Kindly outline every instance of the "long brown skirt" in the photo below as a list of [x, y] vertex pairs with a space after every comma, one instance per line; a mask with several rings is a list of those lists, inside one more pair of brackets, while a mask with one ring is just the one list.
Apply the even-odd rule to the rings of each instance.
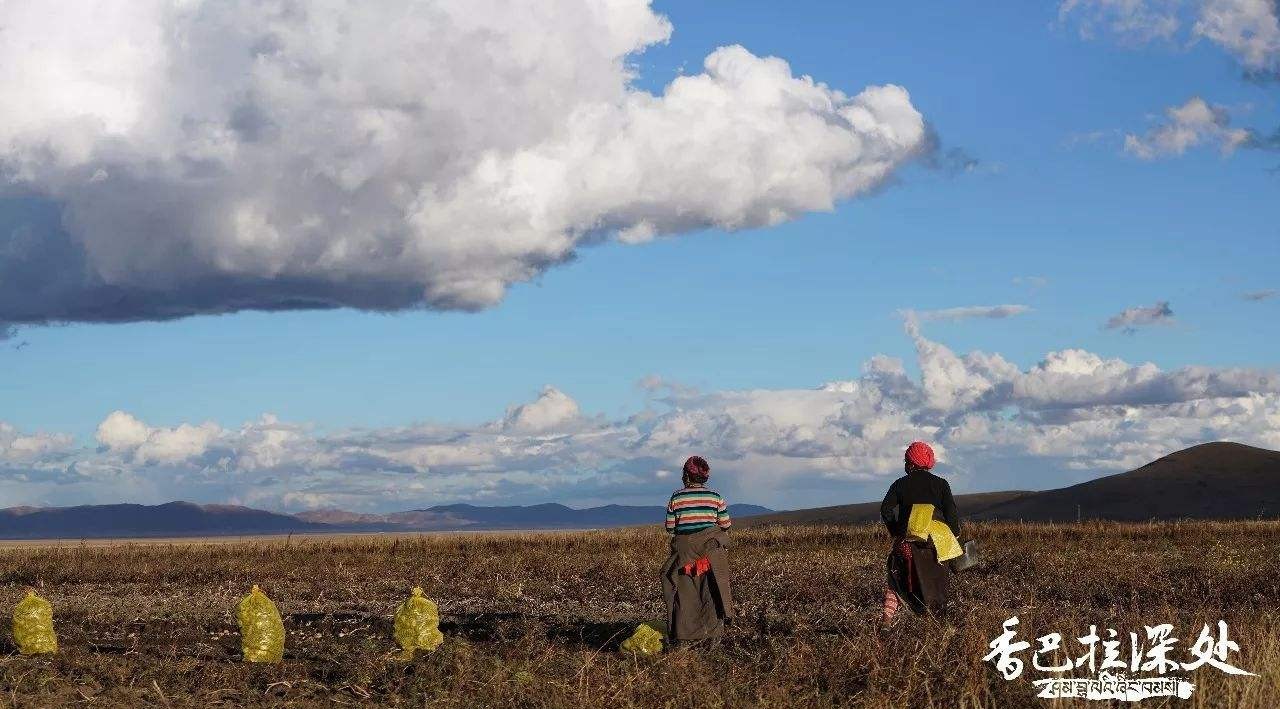
[[[728, 534], [715, 527], [691, 534], [673, 536], [670, 545], [671, 553], [662, 567], [661, 580], [667, 611], [668, 641], [685, 641], [717, 638], [723, 635], [726, 620], [734, 612], [727, 554]], [[684, 573], [683, 567], [704, 556], [710, 561], [710, 571], [695, 576]]]
[[[931, 542], [895, 540], [886, 562], [888, 585], [912, 611], [918, 614], [928, 613], [939, 616], [945, 613], [947, 604], [950, 569], [947, 565], [938, 563], [936, 550]], [[905, 543], [910, 544], [910, 559], [900, 546]]]

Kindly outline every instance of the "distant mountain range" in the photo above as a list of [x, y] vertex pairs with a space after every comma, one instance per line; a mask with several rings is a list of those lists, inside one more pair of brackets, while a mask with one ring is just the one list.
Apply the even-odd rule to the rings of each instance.
[[[384, 514], [364, 514], [332, 509], [290, 515], [231, 505], [197, 505], [184, 501], [151, 506], [127, 504], [49, 508], [19, 507], [0, 509], [0, 539], [56, 539], [220, 536], [294, 533], [405, 532], [523, 529], [586, 529], [661, 524], [663, 507], [610, 505], [576, 510], [560, 504], [490, 507], [459, 504]], [[1136, 520], [1197, 518], [1220, 519], [1280, 518], [1280, 452], [1225, 442], [1203, 444], [1169, 455], [1134, 470], [1055, 490], [991, 492], [956, 496], [961, 515], [967, 519], [1019, 519], [1029, 521], [1071, 521], [1078, 519]], [[851, 524], [878, 521], [879, 502], [865, 503], [782, 512], [755, 505], [730, 505], [730, 512], [739, 527], [772, 524]]]
[[[663, 507], [609, 505], [576, 510], [560, 504], [549, 503], [529, 506], [501, 506], [489, 507], [460, 504], [436, 506], [425, 509], [385, 514], [359, 514], [336, 510], [322, 510], [302, 513], [296, 516], [303, 521], [354, 528], [395, 531], [440, 531], [470, 529], [540, 529], [573, 528], [582, 529], [661, 524], [665, 513]], [[738, 504], [728, 506], [731, 519], [771, 513], [770, 509], [755, 505]]]
[[232, 505], [199, 505], [187, 502], [172, 502], [159, 505], [118, 504], [44, 508], [22, 507], [0, 509], [0, 538], [11, 539], [116, 538], [186, 536], [206, 536], [327, 531], [325, 526], [305, 521], [292, 516]]
[[[56, 539], [224, 536], [299, 533], [408, 532], [519, 529], [583, 529], [660, 524], [665, 514], [662, 507], [610, 505], [576, 510], [560, 504], [524, 506], [488, 507], [458, 504], [379, 515], [326, 510], [290, 515], [231, 505], [199, 505], [187, 502], [173, 502], [154, 506], [126, 504], [39, 508], [19, 507], [0, 509], [0, 539]], [[739, 517], [771, 513], [770, 509], [754, 505], [730, 505], [730, 516]]]
[[[1042, 491], [1008, 491], [955, 496], [963, 519], [996, 519], [1046, 522], [1091, 519], [1132, 521], [1186, 519], [1233, 519], [1280, 518], [1280, 452], [1229, 442], [1213, 442], [1178, 451], [1129, 472], [1103, 477], [1065, 488]], [[879, 520], [879, 502], [871, 502], [768, 514], [744, 520], [743, 526], [782, 524], [865, 523]]]

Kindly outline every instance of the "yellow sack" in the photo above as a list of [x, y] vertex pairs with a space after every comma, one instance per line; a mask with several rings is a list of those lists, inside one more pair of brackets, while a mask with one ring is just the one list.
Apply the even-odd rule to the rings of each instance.
[[647, 656], [659, 654], [663, 649], [663, 642], [665, 635], [665, 624], [657, 622], [641, 623], [629, 638], [623, 641], [620, 647], [621, 651], [634, 653]]
[[934, 521], [933, 516], [935, 508], [933, 504], [914, 504], [911, 508], [906, 532], [907, 536], [923, 540], [928, 539], [930, 525]]
[[919, 503], [913, 505], [911, 509], [907, 527], [907, 536], [932, 541], [936, 550], [939, 563], [962, 556], [964, 552], [949, 526], [944, 522], [933, 519], [934, 505]]
[[53, 625], [52, 608], [49, 602], [35, 594], [34, 590], [28, 590], [27, 596], [15, 606], [13, 616], [13, 633], [15, 642], [21, 654], [27, 655], [36, 654], [48, 654], [57, 652], [57, 640]]
[[394, 637], [403, 649], [403, 659], [407, 660], [412, 659], [415, 650], [434, 651], [443, 641], [444, 637], [438, 626], [439, 616], [437, 605], [423, 596], [421, 587], [413, 587], [411, 596], [398, 607], [394, 621]]
[[255, 584], [248, 595], [239, 602], [238, 617], [241, 631], [244, 660], [250, 662], [275, 663], [282, 661], [285, 636], [282, 619], [274, 603]]

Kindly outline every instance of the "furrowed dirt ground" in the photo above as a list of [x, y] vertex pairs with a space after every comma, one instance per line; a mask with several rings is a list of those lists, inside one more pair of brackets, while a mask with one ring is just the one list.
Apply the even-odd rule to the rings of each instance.
[[[747, 611], [720, 645], [676, 650], [651, 659], [623, 656], [616, 648], [637, 623], [663, 615], [656, 572], [666, 554], [661, 530], [428, 536], [419, 538], [269, 539], [241, 543], [25, 546], [0, 550], [0, 596], [10, 609], [32, 585], [53, 604], [61, 652], [51, 657], [18, 656], [6, 631], [0, 644], [0, 706], [309, 707], [317, 706], [480, 707], [974, 707], [1068, 706], [1036, 698], [1030, 659], [1021, 678], [1008, 682], [982, 658], [1010, 615], [1021, 618], [1022, 640], [1060, 631], [1072, 656], [1091, 624], [1127, 634], [1158, 623], [1173, 623], [1180, 660], [1203, 624], [1225, 619], [1240, 650], [1229, 661], [1260, 676], [1235, 678], [1207, 666], [1190, 673], [1198, 687], [1190, 700], [1149, 699], [1136, 706], [1280, 707], [1280, 522], [1165, 524], [977, 525], [970, 531], [985, 543], [991, 563], [952, 579], [959, 611], [946, 624], [912, 618], [882, 636], [876, 629], [883, 589], [885, 536], [876, 526], [759, 528], [733, 533], [734, 592]], [[255, 582], [278, 603], [288, 634], [284, 663], [269, 666], [242, 664], [233, 608]], [[394, 657], [391, 615], [415, 584], [440, 604], [446, 641], [439, 650], [405, 663]]]

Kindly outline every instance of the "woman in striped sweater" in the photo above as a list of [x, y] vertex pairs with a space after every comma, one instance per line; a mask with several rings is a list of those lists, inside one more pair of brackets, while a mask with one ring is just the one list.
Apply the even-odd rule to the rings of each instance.
[[686, 476], [684, 487], [672, 494], [667, 507], [665, 527], [668, 532], [678, 535], [689, 534], [713, 527], [726, 530], [732, 525], [724, 499], [718, 492], [708, 489], [704, 483], [693, 482]]
[[720, 637], [734, 613], [727, 560], [728, 530], [731, 524], [725, 501], [720, 494], [706, 487], [711, 468], [705, 459], [694, 455], [685, 462], [683, 470], [683, 487], [672, 495], [667, 506], [665, 528], [671, 535], [670, 554], [663, 567], [661, 578], [667, 609], [668, 642], [675, 643]]

